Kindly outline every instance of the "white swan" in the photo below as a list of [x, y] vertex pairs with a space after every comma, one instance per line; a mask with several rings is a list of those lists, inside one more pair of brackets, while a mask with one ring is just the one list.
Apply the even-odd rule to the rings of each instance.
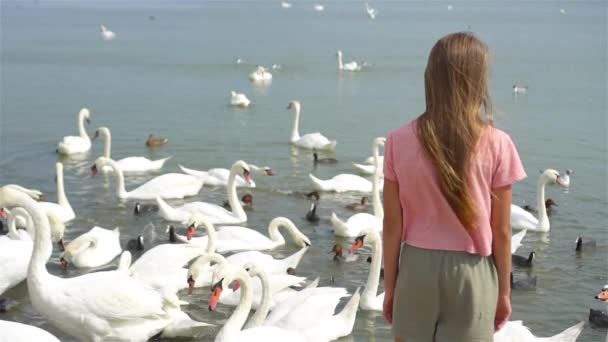
[[352, 61], [347, 63], [343, 63], [343, 54], [341, 50], [338, 50], [336, 54], [337, 55], [338, 69], [338, 70], [345, 71], [361, 71], [363, 67], [363, 64], [355, 61]]
[[368, 3], [366, 2], [365, 4], [366, 12], [369, 18], [373, 20], [377, 16], [378, 12], [376, 9], [370, 7]]
[[262, 84], [270, 83], [272, 80], [272, 75], [265, 67], [258, 65], [255, 71], [250, 74], [249, 77], [250, 81], [254, 82], [255, 83], [264, 83]]
[[231, 96], [230, 105], [232, 106], [243, 107], [247, 107], [250, 105], [251, 101], [247, 98], [245, 94], [241, 93], [236, 93], [235, 91], [231, 91]]
[[340, 313], [334, 315], [335, 308], [339, 303], [340, 299], [347, 296], [346, 288], [319, 287], [307, 288], [297, 292], [287, 299], [272, 308], [272, 314], [268, 316], [271, 305], [271, 283], [267, 273], [262, 265], [252, 262], [243, 266], [252, 278], [257, 276], [261, 280], [263, 288], [262, 303], [255, 313], [249, 320], [245, 328], [248, 329], [257, 327], [261, 325], [268, 326], [274, 326], [300, 333], [303, 337], [312, 342], [332, 341], [341, 337], [350, 335], [354, 326], [358, 306], [360, 300], [359, 287]]
[[[48, 273], [45, 265], [52, 252], [48, 219], [38, 204], [24, 194], [9, 188], [0, 188], [0, 206], [11, 207], [22, 207], [28, 211], [32, 217], [36, 231], [36, 237], [33, 251], [27, 274], [29, 295], [34, 309], [54, 325], [66, 333], [80, 340], [95, 341], [107, 340], [120, 341], [145, 341], [167, 328], [172, 328], [179, 324], [187, 324], [184, 320], [184, 314], [179, 308], [180, 302], [176, 296], [164, 295], [122, 272], [111, 271], [91, 273], [71, 278], [60, 278]], [[184, 332], [208, 327], [206, 323], [191, 321], [190, 330], [184, 327]]]
[[313, 7], [314, 10], [319, 12], [324, 11], [324, 6], [320, 4], [315, 4]]
[[84, 126], [84, 122], [90, 123], [90, 111], [86, 108], [82, 108], [79, 113], [78, 117], [79, 127], [79, 136], [65, 136], [62, 141], [58, 145], [57, 152], [63, 154], [68, 155], [72, 154], [83, 153], [89, 151], [91, 147], [91, 141], [88, 135]]
[[[376, 168], [373, 156], [371, 156], [366, 159], [364, 164], [353, 163], [354, 167], [361, 173], [367, 175], [373, 175]], [[378, 165], [379, 169], [381, 172], [381, 177], [384, 177], [383, 170], [384, 156], [379, 156], [378, 159]]]
[[546, 169], [540, 176], [537, 183], [537, 202], [538, 218], [534, 217], [531, 213], [516, 205], [511, 204], [511, 224], [513, 229], [527, 229], [528, 231], [543, 232], [548, 232], [550, 229], [550, 224], [545, 204], [545, 186], [551, 184], [557, 184], [563, 186], [559, 172], [553, 169]]
[[56, 337], [46, 331], [34, 326], [24, 324], [10, 321], [0, 320], [0, 330], [2, 333], [1, 340], [8, 342], [29, 342], [33, 341], [40, 342], [61, 342]]
[[76, 268], [89, 268], [98, 267], [107, 264], [122, 252], [119, 239], [120, 235], [119, 227], [112, 230], [110, 230], [95, 226], [86, 233], [82, 234], [72, 241], [66, 246], [65, 251], [60, 259], [61, 264], [61, 268], [66, 269], [70, 261]]
[[[232, 211], [227, 210], [221, 206], [216, 204], [201, 201], [187, 203], [179, 207], [172, 207], [165, 202], [161, 197], [157, 197], [156, 200], [159, 207], [159, 215], [167, 221], [186, 223], [194, 212], [202, 213], [212, 224], [235, 224], [247, 222], [247, 216], [237, 196], [236, 187], [236, 174], [242, 172], [244, 180], [248, 183], [251, 179], [251, 174], [249, 166], [246, 162], [239, 160], [232, 165], [230, 172], [227, 189], [228, 200]], [[204, 178], [194, 177], [200, 180]]]
[[350, 250], [352, 254], [366, 242], [371, 245], [372, 251], [372, 259], [367, 281], [365, 288], [362, 292], [360, 306], [361, 310], [382, 311], [383, 309], [383, 304], [385, 293], [383, 292], [377, 296], [383, 253], [382, 250], [382, 242], [381, 237], [377, 230], [374, 227], [365, 229], [362, 233], [362, 236], [356, 238], [355, 243]]
[[244, 269], [235, 267], [228, 263], [221, 263], [214, 274], [213, 281], [212, 294], [209, 300], [209, 309], [214, 311], [219, 301], [224, 289], [228, 289], [229, 284], [236, 280], [239, 281], [241, 294], [239, 303], [230, 317], [216, 336], [215, 341], [220, 342], [249, 341], [282, 342], [288, 341], [293, 342], [303, 342], [307, 340], [298, 333], [275, 327], [258, 327], [250, 329], [241, 330], [252, 307], [253, 291], [251, 279]]
[[[372, 181], [372, 202], [374, 215], [366, 213], [358, 213], [352, 216], [345, 222], [340, 219], [334, 212], [333, 212], [330, 220], [334, 228], [334, 235], [348, 237], [355, 237], [360, 235], [363, 230], [369, 227], [374, 227], [376, 230], [381, 231], [384, 223], [382, 222], [384, 214], [382, 203], [380, 197], [380, 172], [377, 166]], [[376, 164], [379, 162], [378, 155], [378, 150], [380, 146], [384, 146], [386, 139], [383, 137], [374, 138], [373, 148]]]
[[514, 94], [523, 94], [527, 93], [528, 87], [528, 86], [513, 85], [513, 86], [512, 90]]
[[548, 342], [575, 342], [582, 331], [584, 327], [584, 322], [581, 322], [571, 327], [556, 335], [549, 337], [545, 337], [543, 338], [534, 336], [528, 327], [524, 326], [522, 321], [509, 321], [502, 329], [494, 334], [494, 342], [539, 342], [543, 341]]
[[104, 41], [110, 41], [114, 39], [115, 39], [116, 35], [115, 33], [109, 30], [103, 25], [101, 25], [100, 30], [101, 36]]
[[[15, 208], [8, 214], [8, 222], [9, 236], [0, 236], [0, 263], [4, 269], [0, 273], [0, 296], [7, 290], [18, 284], [26, 278], [27, 274], [27, 268], [30, 260], [33, 247], [33, 243], [30, 237], [33, 231], [33, 224], [30, 217], [24, 209], [20, 208]], [[27, 228], [30, 233], [20, 234], [15, 227], [15, 221], [18, 215], [25, 215], [28, 219]]]
[[33, 199], [38, 201], [43, 200], [41, 201], [47, 200], [47, 197], [40, 191], [36, 189], [29, 189], [19, 185], [13, 184], [8, 184], [3, 186], [14, 188], [13, 189], [23, 192], [29, 196]]
[[[187, 168], [181, 165], [178, 165], [181, 171], [187, 174], [199, 177], [203, 177], [205, 180], [205, 185], [212, 186], [227, 186], [230, 176], [230, 170], [223, 168], [213, 168], [206, 171], [201, 171]], [[251, 172], [256, 172], [263, 175], [270, 176], [274, 176], [275, 172], [268, 166], [260, 167], [252, 164], [248, 164]], [[235, 183], [236, 187], [242, 187], [255, 188], [257, 183], [252, 179], [248, 182], [240, 175], [236, 175]]]
[[98, 169], [107, 165], [112, 168], [114, 174], [117, 178], [116, 192], [119, 199], [145, 199], [150, 200], [157, 197], [169, 199], [179, 199], [198, 194], [204, 183], [204, 179], [199, 177], [177, 173], [169, 173], [158, 176], [150, 180], [131, 191], [127, 192], [125, 188], [124, 174], [116, 162], [111, 159], [103, 157], [99, 157], [91, 168], [92, 175], [95, 176]]
[[329, 150], [334, 151], [337, 143], [335, 140], [331, 140], [331, 141], [320, 133], [310, 133], [300, 136], [299, 129], [299, 122], [301, 107], [301, 103], [295, 100], [290, 102], [287, 108], [293, 110], [294, 116], [293, 126], [291, 136], [290, 143], [301, 148], [321, 150]]
[[[216, 244], [217, 251], [221, 253], [231, 251], [256, 250], [270, 250], [285, 245], [286, 241], [282, 234], [280, 233], [279, 228], [283, 228], [287, 230], [293, 241], [298, 247], [306, 247], [311, 245], [310, 241], [296, 226], [292, 221], [284, 217], [276, 217], [268, 225], [268, 237], [253, 229], [239, 226], [224, 226], [217, 229], [215, 235], [217, 239]], [[187, 240], [194, 244], [207, 244], [208, 237], [192, 238], [196, 227], [205, 217], [196, 212], [192, 217], [195, 224], [191, 224], [188, 229]]]
[[56, 177], [55, 179], [57, 187], [57, 203], [49, 202], [38, 202], [47, 212], [51, 212], [54, 214], [65, 223], [70, 221], [75, 218], [75, 214], [66, 196], [64, 186], [63, 168], [63, 164], [57, 161], [56, 166]]
[[281, 1], [281, 7], [284, 8], [291, 8], [292, 6], [292, 4], [286, 1]]
[[[255, 261], [259, 264], [264, 266], [264, 268], [269, 274], [276, 275], [286, 275], [289, 268], [295, 269], [301, 260], [308, 247], [308, 245], [290, 256], [283, 259], [275, 259], [271, 256], [255, 250], [233, 254], [226, 258], [227, 261], [239, 268], [249, 262]], [[190, 293], [195, 286], [204, 286], [211, 285], [211, 278], [215, 269], [210, 267], [204, 262], [204, 258], [200, 258], [189, 267], [188, 276], [188, 281]], [[217, 233], [213, 224], [198, 215], [194, 215], [188, 230], [190, 237], [196, 226], [203, 226], [206, 230], [208, 235], [204, 239], [206, 253], [215, 253], [218, 244], [217, 237]], [[220, 241], [219, 245], [223, 245], [225, 251], [229, 251], [230, 240], [226, 241]]]
[[[167, 160], [172, 157], [168, 157], [153, 161], [147, 158], [139, 156], [137, 157], [133, 156], [120, 159], [115, 161], [123, 173], [141, 173], [161, 170]], [[93, 140], [101, 136], [104, 138], [104, 157], [110, 159], [111, 157], [111, 143], [112, 139], [110, 130], [106, 127], [101, 127], [96, 130]], [[111, 172], [112, 168], [109, 166], [104, 166], [101, 171], [107, 172]]]

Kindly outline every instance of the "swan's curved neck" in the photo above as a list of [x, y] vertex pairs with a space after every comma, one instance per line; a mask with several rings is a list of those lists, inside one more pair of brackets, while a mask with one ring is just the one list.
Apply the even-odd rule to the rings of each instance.
[[111, 158], [111, 134], [109, 130], [104, 130], [102, 134], [104, 137], [104, 157], [107, 158]]
[[28, 270], [28, 286], [31, 290], [32, 286], [39, 288], [49, 283], [44, 280], [50, 276], [45, 267], [46, 263], [52, 255], [52, 248], [50, 227], [48, 219], [44, 211], [40, 208], [36, 202], [25, 194], [15, 190], [4, 187], [0, 189], [0, 206], [5, 207], [22, 207], [29, 213], [32, 219], [36, 233], [36, 238], [34, 242], [34, 247]]
[[86, 131], [84, 124], [85, 118], [85, 114], [83, 113], [82, 112], [79, 116], [79, 133], [80, 137], [85, 139], [90, 140], [90, 139]]
[[380, 239], [374, 239], [372, 243], [371, 242], [373, 252], [372, 255], [372, 262], [369, 273], [364, 294], [367, 295], [376, 296], [378, 288], [381, 268], [382, 256], [382, 243]]
[[115, 176], [116, 174], [117, 180], [116, 191], [119, 198], [126, 198], [128, 193], [127, 192], [125, 188], [125, 184], [124, 175], [122, 171], [118, 165], [114, 160], [110, 159], [106, 159], [106, 163], [113, 169], [114, 173]]
[[294, 113], [294, 118], [292, 130], [291, 139], [292, 142], [296, 141], [300, 139], [299, 128], [300, 108], [300, 106], [296, 105], [295, 104]]
[[71, 206], [65, 194], [64, 183], [63, 169], [60, 167], [58, 168], [57, 169], [57, 192], [58, 204], [63, 207], [71, 210]]
[[216, 337], [216, 341], [231, 341], [231, 335], [237, 334], [242, 328], [246, 320], [251, 309], [253, 291], [251, 285], [251, 279], [244, 269], [239, 269], [236, 274], [235, 279], [240, 282], [241, 290], [241, 295], [239, 303], [234, 311]]
[[274, 242], [277, 246], [285, 244], [285, 240], [283, 236], [279, 230], [279, 228], [285, 228], [294, 240], [298, 239], [299, 231], [294, 224], [281, 218], [271, 221], [268, 227], [268, 231], [270, 239]]
[[16, 225], [16, 221], [19, 216], [26, 218], [26, 230], [33, 241], [35, 237], [35, 233], [31, 216], [25, 209], [19, 207], [13, 209], [10, 213], [8, 219], [8, 229], [9, 235], [15, 239], [19, 239], [19, 236]]
[[550, 226], [548, 217], [545, 204], [545, 183], [541, 176], [537, 183], [537, 200], [538, 216], [539, 224], [538, 222], [539, 227], [548, 227]]
[[215, 253], [216, 247], [216, 231], [213, 225], [209, 223], [203, 225], [207, 231], [207, 235], [208, 239], [207, 240], [206, 253]]
[[245, 329], [253, 328], [262, 325], [266, 318], [270, 310], [271, 299], [270, 288], [270, 284], [269, 279], [267, 273], [261, 270], [256, 269], [254, 272], [250, 273], [250, 276], [254, 277], [255, 276], [259, 277], [262, 285], [262, 293], [261, 304], [258, 308], [255, 313], [248, 321], [245, 327]]
[[342, 54], [337, 54], [338, 66], [338, 67], [341, 71], [343, 69], [343, 65]]
[[376, 144], [374, 144], [373, 149], [374, 168], [374, 172], [372, 180], [372, 202], [374, 215], [382, 220], [384, 216], [383, 206], [380, 197], [380, 193], [379, 186], [380, 178], [379, 155], [379, 146]]
[[245, 212], [239, 199], [238, 199], [236, 187], [236, 177], [238, 172], [242, 169], [242, 165], [235, 165], [231, 168], [230, 172], [227, 187], [227, 193], [228, 199], [233, 215], [246, 222], [247, 217]]

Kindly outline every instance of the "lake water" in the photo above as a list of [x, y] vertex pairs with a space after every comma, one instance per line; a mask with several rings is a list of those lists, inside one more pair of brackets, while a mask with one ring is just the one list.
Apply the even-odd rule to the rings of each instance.
[[[0, 158], [0, 183], [16, 183], [42, 190], [55, 200], [54, 168], [56, 143], [64, 136], [77, 134], [76, 115], [83, 105], [92, 111], [91, 135], [98, 126], [108, 126], [113, 132], [113, 157], [140, 155], [152, 158], [173, 156], [163, 171], [177, 171], [178, 163], [198, 170], [230, 166], [237, 158], [275, 169], [276, 177], [256, 177], [255, 211], [249, 213], [249, 226], [263, 231], [274, 216], [289, 216], [314, 243], [297, 270], [300, 274], [347, 287], [350, 291], [366, 282], [368, 267], [363, 258], [352, 264], [334, 264], [327, 253], [336, 241], [326, 220], [314, 226], [303, 219], [310, 203], [284, 193], [309, 190], [308, 172], [325, 179], [339, 173], [355, 173], [350, 162], [361, 162], [371, 154], [370, 141], [418, 115], [424, 109], [423, 72], [431, 45], [446, 32], [472, 30], [490, 45], [493, 56], [491, 89], [499, 127], [507, 130], [515, 141], [529, 177], [514, 188], [514, 203], [535, 203], [535, 186], [540, 168], [575, 169], [570, 192], [548, 187], [547, 194], [559, 204], [551, 217], [551, 233], [540, 235], [529, 232], [518, 254], [536, 250], [538, 260], [531, 273], [539, 277], [537, 290], [513, 293], [513, 319], [524, 320], [536, 335], [549, 336], [587, 318], [589, 309], [606, 307], [592, 298], [608, 280], [607, 65], [607, 6], [605, 1], [572, 2], [484, 1], [453, 2], [449, 11], [448, 2], [394, 1], [372, 2], [380, 13], [374, 22], [366, 17], [362, 1], [325, 2], [325, 12], [312, 11], [312, 2], [294, 1], [292, 9], [282, 9], [277, 1], [205, 2], [197, 3], [57, 1], [0, 1]], [[89, 168], [102, 151], [102, 142], [96, 142], [84, 160], [61, 159], [65, 165], [66, 193], [78, 217], [67, 227], [67, 242], [96, 225], [108, 228], [120, 226], [122, 242], [144, 231], [150, 246], [166, 242], [165, 222], [155, 214], [139, 217], [132, 216], [133, 201], [120, 202], [115, 195], [113, 177], [90, 177]], [[293, 98], [302, 101], [301, 132], [320, 131], [338, 141], [336, 165], [313, 168], [311, 154], [288, 146], [293, 115], [285, 107]], [[4, 294], [21, 302], [16, 310], [0, 318], [39, 325], [66, 341], [73, 340], [46, 322], [30, 305], [24, 284]], [[359, 311], [352, 337], [356, 341], [389, 341], [390, 333], [380, 314]], [[208, 289], [180, 295], [192, 304], [184, 309], [198, 320], [221, 324], [233, 310], [220, 305], [218, 312], [207, 312]], [[344, 204], [358, 199], [355, 194], [322, 196], [319, 212], [326, 219], [334, 211], [347, 218]], [[268, 65], [283, 64], [268, 87], [253, 86], [246, 77], [259, 64]], [[358, 74], [339, 74], [334, 54], [340, 48], [348, 59], [366, 60], [372, 66]], [[254, 104], [247, 110], [228, 107], [230, 89], [246, 93]], [[578, 234], [598, 240], [597, 251], [577, 255], [573, 249]], [[169, 145], [152, 152], [143, 144], [149, 132], [169, 138]], [[203, 188], [201, 198], [219, 203], [226, 197], [224, 189]], [[86, 271], [61, 271], [58, 267], [59, 252], [55, 251], [48, 267], [53, 274], [70, 277]], [[601, 341], [607, 332], [586, 327], [579, 341]], [[118, 35], [114, 42], [102, 42], [98, 31], [102, 23]], [[527, 94], [514, 97], [511, 90], [514, 83], [530, 86]], [[271, 253], [282, 257], [297, 250], [289, 245]], [[127, 189], [143, 182], [146, 178], [128, 178]], [[237, 66], [236, 58], [248, 61]], [[338, 239], [345, 246], [353, 241]], [[213, 340], [213, 332], [203, 340]]]

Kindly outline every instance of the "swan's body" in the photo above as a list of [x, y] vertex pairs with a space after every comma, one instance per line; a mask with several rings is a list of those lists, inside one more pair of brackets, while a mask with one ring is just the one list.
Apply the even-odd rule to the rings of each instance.
[[124, 175], [122, 171], [115, 161], [104, 157], [99, 157], [91, 170], [94, 176], [98, 168], [102, 168], [107, 165], [112, 168], [117, 179], [117, 184], [116, 188], [117, 196], [121, 199], [140, 199], [151, 200], [157, 197], [169, 199], [179, 199], [198, 194], [204, 183], [204, 179], [189, 175], [177, 173], [169, 173], [158, 176], [152, 179], [135, 189], [129, 192], [125, 191]]
[[523, 94], [527, 93], [528, 88], [527, 86], [523, 86], [513, 85], [513, 86], [512, 90], [514, 94]]
[[339, 314], [334, 315], [334, 311], [341, 298], [346, 297], [347, 293], [344, 288], [318, 287], [304, 289], [294, 294], [289, 298], [273, 307], [272, 314], [268, 316], [271, 303], [270, 280], [263, 267], [255, 262], [250, 262], [245, 267], [251, 277], [257, 276], [261, 280], [263, 288], [262, 303], [245, 327], [248, 329], [257, 327], [261, 325], [268, 326], [274, 326], [296, 332], [300, 334], [309, 341], [314, 342], [331, 341], [350, 334], [353, 328], [360, 297], [359, 288]]
[[[227, 186], [230, 175], [230, 170], [223, 168], [213, 168], [206, 171], [202, 171], [191, 169], [178, 165], [181, 171], [187, 174], [195, 176], [205, 178], [205, 185], [212, 186]], [[236, 187], [240, 187], [255, 188], [256, 184], [253, 179], [249, 183], [240, 175], [236, 175], [235, 183]]]
[[268, 83], [272, 81], [272, 74], [268, 71], [262, 66], [257, 66], [256, 70], [249, 75], [250, 82], [251, 81], [255, 83]]
[[0, 320], [0, 327], [1, 335], [0, 340], [8, 342], [30, 342], [34, 341], [39, 342], [61, 342], [56, 337], [46, 331], [34, 326], [24, 324], [10, 321]]
[[378, 11], [375, 9], [370, 7], [368, 3], [366, 2], [365, 4], [366, 12], [369, 18], [373, 20], [377, 15]]
[[[31, 199], [22, 193], [6, 188], [0, 188], [0, 206], [13, 207], [20, 206], [27, 210], [32, 217], [36, 231], [36, 238], [27, 276], [29, 294], [33, 307], [37, 311], [51, 323], [66, 333], [80, 340], [93, 341], [109, 340], [118, 341], [145, 341], [167, 328], [184, 323], [177, 297], [164, 295], [123, 272], [112, 271], [91, 273], [71, 278], [59, 278], [48, 273], [45, 265], [52, 253], [49, 223], [42, 209]], [[192, 322], [191, 329], [209, 326], [206, 323]]]
[[231, 91], [231, 96], [230, 105], [232, 106], [243, 107], [247, 107], [250, 105], [251, 101], [247, 98], [245, 94], [241, 93], [236, 93], [235, 91]]
[[352, 61], [347, 63], [343, 63], [343, 56], [342, 51], [338, 50], [337, 53], [338, 70], [343, 71], [361, 71], [363, 68], [363, 63], [359, 63], [355, 61]]
[[[373, 175], [375, 171], [376, 167], [373, 158], [373, 156], [369, 156], [371, 157], [367, 158], [364, 164], [353, 163], [354, 167], [361, 173], [367, 175]], [[378, 167], [380, 170], [381, 177], [383, 177], [383, 168], [384, 158], [383, 156], [379, 156], [378, 163]]]
[[[160, 170], [164, 165], [167, 160], [172, 157], [169, 157], [153, 161], [147, 158], [139, 156], [121, 158], [120, 160], [114, 160], [123, 173], [142, 173], [156, 171]], [[110, 159], [111, 157], [111, 131], [106, 127], [99, 127], [96, 132], [94, 138], [96, 138], [101, 135], [104, 139], [104, 157]], [[104, 166], [101, 171], [108, 172], [112, 172], [113, 169], [109, 166]]]
[[382, 242], [381, 237], [375, 228], [367, 228], [362, 231], [363, 237], [358, 237], [355, 244], [351, 249], [351, 253], [363, 245], [364, 240], [370, 244], [372, 249], [372, 259], [367, 281], [365, 288], [362, 293], [361, 298], [360, 307], [362, 310], [379, 311], [383, 311], [383, 303], [385, 294], [383, 291], [381, 294], [377, 295], [381, 269], [382, 257]]
[[327, 180], [318, 179], [313, 175], [309, 173], [309, 178], [311, 181], [313, 188], [318, 191], [337, 192], [354, 192], [371, 193], [373, 188], [372, 182], [360, 176], [351, 174], [339, 174]]
[[[276, 217], [268, 225], [268, 237], [261, 233], [253, 229], [239, 226], [225, 226], [218, 228], [215, 234], [217, 239], [216, 246], [217, 251], [221, 253], [231, 251], [256, 250], [270, 250], [285, 245], [286, 242], [283, 236], [279, 231], [279, 228], [285, 228], [291, 236], [294, 243], [300, 248], [312, 245], [310, 241], [295, 225], [292, 221], [284, 217]], [[191, 238], [190, 243], [199, 245], [208, 243], [208, 238], [206, 236], [199, 238]]]
[[[168, 221], [185, 223], [189, 220], [192, 214], [199, 213], [203, 215], [213, 224], [237, 224], [247, 222], [247, 216], [237, 196], [236, 189], [236, 174], [242, 172], [246, 182], [251, 181], [251, 174], [249, 170], [249, 165], [243, 161], [236, 161], [231, 168], [227, 189], [227, 193], [231, 211], [227, 210], [221, 206], [213, 203], [203, 202], [191, 202], [178, 207], [173, 208], [165, 202], [159, 197], [155, 198], [159, 207], [159, 213], [161, 217]], [[203, 179], [205, 178], [188, 175], [190, 177], [194, 177], [198, 179]]]
[[542, 342], [540, 341], [548, 342], [575, 342], [582, 331], [584, 327], [584, 322], [579, 323], [554, 336], [541, 338], [542, 337], [537, 337], [532, 334], [528, 327], [524, 326], [522, 321], [509, 321], [502, 329], [494, 334], [494, 342]]
[[524, 229], [517, 233], [512, 235], [511, 244], [511, 253], [514, 254], [518, 248], [519, 247], [521, 246], [521, 243], [523, 239], [526, 234], [527, 230]]
[[91, 147], [91, 141], [88, 135], [84, 126], [85, 120], [90, 123], [90, 111], [86, 108], [82, 108], [79, 113], [79, 136], [65, 136], [62, 141], [58, 145], [57, 152], [63, 154], [68, 155], [72, 154], [83, 153], [89, 151]]
[[63, 164], [57, 161], [56, 166], [56, 172], [57, 194], [58, 203], [48, 202], [39, 202], [39, 204], [46, 212], [51, 212], [59, 218], [63, 222], [69, 222], [75, 218], [75, 214], [65, 194], [64, 184], [63, 169]]
[[114, 39], [115, 39], [116, 36], [115, 33], [109, 30], [103, 25], [102, 24], [100, 28], [101, 38], [105, 41], [110, 41]]
[[562, 185], [561, 178], [558, 171], [551, 169], [547, 169], [541, 174], [537, 183], [537, 198], [538, 218], [522, 208], [512, 204], [511, 207], [511, 224], [513, 229], [525, 229], [529, 231], [542, 232], [548, 232], [550, 229], [550, 224], [545, 203], [545, 186], [549, 184], [555, 184]]
[[79, 268], [90, 268], [102, 266], [110, 262], [122, 252], [119, 239], [120, 235], [119, 229], [110, 230], [95, 226], [90, 230], [70, 242], [66, 247], [64, 254], [61, 259], [62, 267], [66, 268], [69, 262]]
[[[29, 215], [21, 208], [16, 208], [11, 210], [8, 216], [8, 226], [9, 232], [8, 236], [4, 236], [0, 237], [0, 263], [2, 266], [2, 272], [0, 272], [0, 296], [7, 290], [22, 282], [26, 278], [28, 265], [30, 260], [33, 248], [33, 243], [31, 239], [31, 235], [33, 231], [33, 224]], [[27, 226], [30, 232], [29, 234], [25, 232], [21, 233], [16, 229], [15, 222], [18, 217], [23, 217], [24, 213], [27, 220]]]
[[294, 110], [294, 118], [290, 143], [295, 146], [308, 149], [327, 150], [335, 151], [336, 145], [336, 140], [330, 140], [320, 133], [310, 133], [300, 136], [299, 129], [299, 122], [301, 107], [300, 101], [292, 101], [287, 108]]
[[303, 342], [307, 340], [298, 333], [275, 327], [259, 327], [245, 330], [241, 330], [252, 307], [253, 293], [252, 283], [251, 279], [244, 269], [240, 268], [235, 268], [228, 263], [222, 263], [218, 267], [214, 275], [212, 291], [212, 295], [210, 299], [209, 309], [214, 310], [219, 302], [224, 289], [228, 289], [228, 285], [235, 280], [239, 280], [241, 294], [238, 305], [230, 317], [216, 336], [215, 341], [220, 342], [250, 341], [281, 342], [289, 341], [292, 342]]

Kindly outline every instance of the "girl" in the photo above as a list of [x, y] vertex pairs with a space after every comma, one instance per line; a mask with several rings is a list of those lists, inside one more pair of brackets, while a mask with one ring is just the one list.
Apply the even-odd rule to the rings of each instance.
[[391, 324], [395, 341], [417, 342], [444, 341], [492, 341], [494, 332], [503, 326], [511, 314], [509, 273], [511, 268], [510, 241], [511, 237], [510, 214], [512, 184], [526, 177], [514, 144], [506, 133], [492, 126], [492, 114], [488, 85], [489, 53], [486, 45], [470, 33], [454, 33], [441, 38], [431, 50], [425, 72], [426, 110], [417, 119], [389, 133], [385, 149], [384, 170], [385, 175], [384, 192], [385, 211], [383, 237], [385, 264], [385, 285], [384, 316]]

